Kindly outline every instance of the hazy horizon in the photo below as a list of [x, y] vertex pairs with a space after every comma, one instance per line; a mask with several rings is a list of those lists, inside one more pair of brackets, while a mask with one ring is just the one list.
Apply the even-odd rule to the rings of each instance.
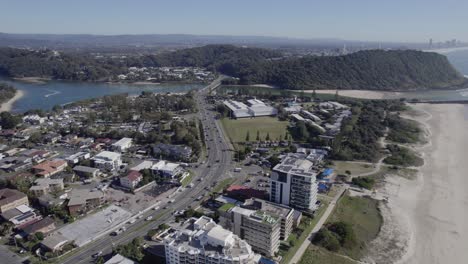
[[460, 3], [454, 0], [448, 0], [443, 3], [433, 0], [424, 0], [380, 2], [365, 0], [341, 2], [336, 0], [324, 2], [298, 0], [285, 2], [279, 1], [250, 1], [222, 2], [207, 0], [193, 2], [179, 1], [137, 1], [131, 2], [122, 0], [112, 1], [85, 1], [66, 3], [58, 0], [34, 1], [11, 1], [0, 0], [7, 8], [0, 9], [0, 32], [16, 34], [79, 34], [102, 35], [149, 35], [154, 34], [232, 36], [256, 36], [301, 39], [335, 39], [356, 41], [425, 43], [431, 38], [436, 42], [454, 39], [464, 41], [468, 40], [468, 34], [463, 28], [468, 19], [464, 11], [468, 9], [468, 3]]

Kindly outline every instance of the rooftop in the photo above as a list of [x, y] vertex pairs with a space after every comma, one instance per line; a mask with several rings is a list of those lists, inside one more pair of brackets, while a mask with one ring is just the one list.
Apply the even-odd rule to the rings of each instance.
[[87, 200], [96, 199], [100, 199], [104, 197], [104, 193], [103, 192], [98, 190], [96, 191], [92, 191], [88, 189], [73, 189], [71, 193], [70, 194], [70, 199], [68, 203], [68, 206], [82, 205], [86, 203]]
[[13, 189], [5, 188], [4, 189], [0, 189], [0, 206], [2, 206], [23, 198], [28, 196], [23, 193]]
[[94, 159], [98, 159], [111, 160], [115, 160], [120, 159], [121, 155], [122, 154], [114, 152], [108, 151], [103, 151], [92, 158]]

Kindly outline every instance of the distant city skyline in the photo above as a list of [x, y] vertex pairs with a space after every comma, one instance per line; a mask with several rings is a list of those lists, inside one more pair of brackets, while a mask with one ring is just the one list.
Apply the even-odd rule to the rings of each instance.
[[428, 43], [431, 38], [434, 43], [456, 39], [462, 41], [468, 41], [468, 32], [463, 28], [468, 22], [468, 17], [465, 12], [468, 8], [468, 1], [447, 0], [443, 2], [432, 0], [413, 0], [375, 1], [369, 0], [341, 1], [337, 0], [321, 1], [294, 0], [290, 1], [263, 0], [251, 1], [242, 0], [234, 1], [219, 1], [211, 0], [189, 1], [176, 0], [170, 1], [149, 1], [107, 0], [97, 1], [85, 0], [72, 2], [55, 0], [34, 1], [30, 0], [11, 1], [0, 0], [3, 7], [0, 11], [0, 33], [88, 34], [117, 35], [124, 34], [183, 34], [208, 35], [265, 36], [316, 39], [332, 38], [348, 40], [394, 42], [413, 42]]

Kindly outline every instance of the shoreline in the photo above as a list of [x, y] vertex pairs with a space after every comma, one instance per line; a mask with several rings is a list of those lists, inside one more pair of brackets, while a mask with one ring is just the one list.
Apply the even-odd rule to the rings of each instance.
[[13, 106], [13, 104], [24, 96], [26, 94], [21, 90], [17, 89], [15, 95], [7, 101], [1, 104], [0, 108], [0, 112], [8, 112], [12, 110]]
[[424, 160], [424, 165], [418, 168], [415, 179], [409, 179], [397, 175], [387, 174], [385, 178], [385, 184], [376, 191], [389, 201], [382, 205], [382, 213], [385, 221], [378, 238], [372, 242], [373, 251], [378, 253], [369, 256], [377, 263], [395, 263], [402, 264], [425, 263], [462, 263], [464, 259], [468, 258], [468, 253], [464, 247], [468, 242], [468, 205], [466, 201], [465, 188], [468, 184], [468, 179], [464, 176], [468, 168], [466, 163], [464, 150], [468, 147], [468, 139], [463, 135], [468, 127], [468, 108], [460, 104], [411, 104], [412, 111], [416, 111], [417, 115], [402, 116], [419, 122], [426, 135], [426, 142], [409, 146], [420, 154]]

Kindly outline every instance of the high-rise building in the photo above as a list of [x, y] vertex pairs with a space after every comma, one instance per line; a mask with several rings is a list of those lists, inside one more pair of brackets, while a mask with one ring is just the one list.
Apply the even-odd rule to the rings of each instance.
[[209, 217], [203, 216], [197, 219], [193, 218], [186, 221], [179, 230], [168, 235], [164, 238], [166, 261], [167, 264], [177, 264], [181, 263], [190, 264], [208, 263], [213, 264], [237, 264], [241, 263], [246, 264], [250, 264], [259, 263], [261, 256], [253, 252], [251, 246], [245, 241], [241, 239], [236, 235], [217, 224]]
[[270, 179], [271, 183], [270, 188], [270, 200], [273, 202], [290, 206], [301, 211], [306, 211], [311, 212], [316, 210], [316, 208], [318, 185], [316, 181], [317, 172], [312, 161], [307, 158], [307, 154], [299, 153], [295, 153], [293, 154], [289, 154], [283, 158], [281, 162], [274, 167]]
[[259, 199], [253, 198], [245, 201], [244, 205], [228, 207], [222, 206], [219, 211], [220, 215], [220, 223], [223, 227], [228, 229], [250, 244], [253, 250], [268, 257], [272, 256], [279, 250], [280, 240], [286, 240], [290, 235], [293, 225], [294, 209], [286, 206]]

